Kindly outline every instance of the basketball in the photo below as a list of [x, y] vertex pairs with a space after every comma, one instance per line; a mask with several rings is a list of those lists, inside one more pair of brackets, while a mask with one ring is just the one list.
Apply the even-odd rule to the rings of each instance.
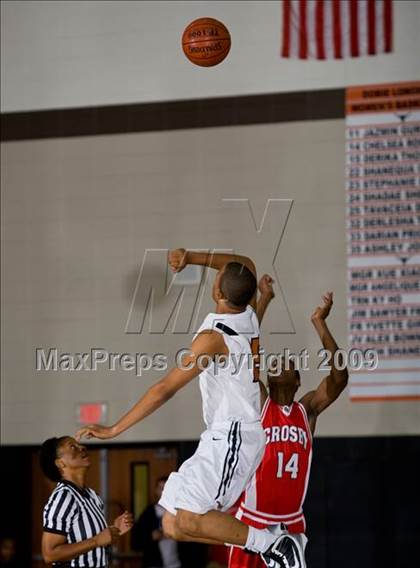
[[185, 55], [194, 64], [204, 67], [214, 66], [222, 62], [230, 51], [231, 43], [230, 33], [223, 23], [213, 18], [200, 18], [190, 23], [186, 28], [182, 36], [182, 47]]

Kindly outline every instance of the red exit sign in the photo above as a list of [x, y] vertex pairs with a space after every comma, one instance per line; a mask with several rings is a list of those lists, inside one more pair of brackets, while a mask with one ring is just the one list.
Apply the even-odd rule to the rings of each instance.
[[107, 405], [104, 403], [85, 403], [78, 405], [77, 414], [78, 423], [81, 425], [104, 423], [106, 421], [107, 409]]

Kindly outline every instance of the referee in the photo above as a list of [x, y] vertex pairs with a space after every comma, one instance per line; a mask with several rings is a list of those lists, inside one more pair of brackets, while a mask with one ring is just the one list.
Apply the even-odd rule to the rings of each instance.
[[113, 525], [108, 527], [104, 514], [104, 505], [102, 499], [91, 489], [86, 486], [86, 478], [90, 463], [89, 457], [85, 447], [80, 444], [72, 437], [65, 436], [58, 438], [50, 438], [43, 443], [40, 453], [40, 464], [43, 472], [52, 481], [58, 482], [44, 509], [43, 520], [42, 553], [45, 562], [62, 567], [81, 567], [104, 568], [108, 566], [107, 547], [115, 542], [117, 538], [131, 529], [133, 523], [132, 516], [127, 511], [115, 519]]

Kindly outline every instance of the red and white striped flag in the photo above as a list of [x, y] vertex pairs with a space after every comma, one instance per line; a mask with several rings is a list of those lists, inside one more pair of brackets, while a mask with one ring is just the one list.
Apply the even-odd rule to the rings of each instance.
[[285, 57], [305, 59], [313, 58], [319, 59], [354, 57], [392, 52], [392, 29], [393, 25], [392, 0], [283, 0], [283, 35], [281, 56]]

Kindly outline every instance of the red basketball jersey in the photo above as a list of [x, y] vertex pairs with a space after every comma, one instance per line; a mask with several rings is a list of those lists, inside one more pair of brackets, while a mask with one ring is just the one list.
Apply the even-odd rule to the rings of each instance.
[[292, 525], [304, 523], [302, 507], [306, 492], [309, 478], [312, 453], [312, 437], [305, 409], [300, 403], [294, 401], [290, 407], [277, 405], [269, 397], [264, 406], [261, 419], [267, 438], [265, 451], [263, 459], [242, 497], [238, 513], [244, 522], [251, 521], [266, 524], [276, 524], [280, 522]]

